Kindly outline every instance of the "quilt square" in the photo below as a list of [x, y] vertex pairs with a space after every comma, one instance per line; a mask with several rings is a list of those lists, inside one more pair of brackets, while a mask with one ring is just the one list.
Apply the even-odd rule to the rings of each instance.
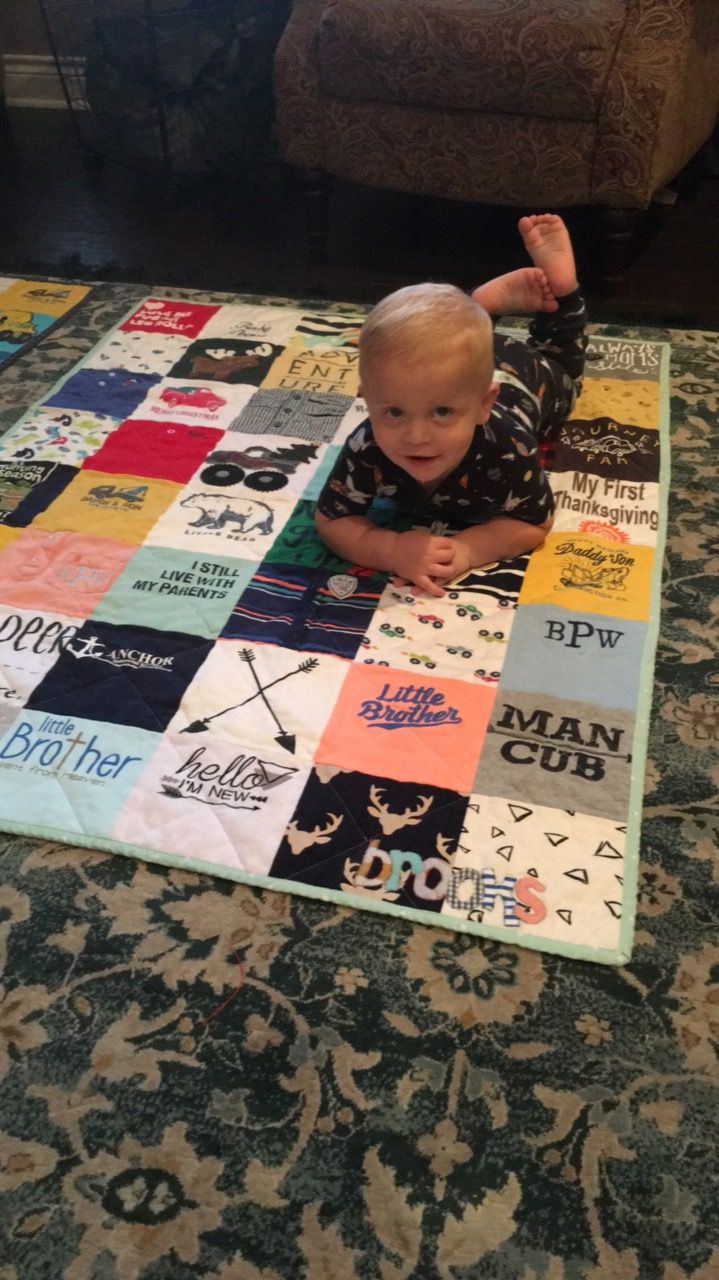
[[552, 471], [579, 471], [621, 481], [636, 482], [658, 482], [660, 463], [660, 438], [657, 431], [625, 424], [610, 417], [598, 417], [590, 420], [573, 419], [560, 430], [552, 463]]
[[270, 872], [281, 879], [292, 879], [376, 901], [394, 902], [420, 910], [440, 911], [449, 879], [452, 855], [462, 834], [467, 798], [436, 786], [429, 787], [318, 766], [311, 775], [287, 829]]
[[177, 379], [198, 379], [231, 384], [241, 383], [259, 387], [283, 347], [266, 340], [242, 339], [225, 337], [211, 338], [203, 337], [190, 344], [170, 372], [170, 376]]
[[149, 390], [147, 396], [126, 416], [156, 421], [204, 426], [222, 431], [226, 430], [255, 392], [252, 386], [221, 384], [220, 388], [206, 382], [194, 382], [165, 378]]
[[214, 639], [219, 635], [234, 603], [249, 581], [256, 568], [255, 563], [227, 557], [201, 558], [172, 548], [142, 546], [135, 554], [99, 602], [92, 615], [94, 619], [117, 623], [133, 624], [139, 616], [147, 626], [162, 630], [179, 631]]
[[317, 744], [349, 671], [351, 665], [331, 655], [314, 655], [304, 658], [296, 652], [265, 644], [241, 645], [220, 639], [183, 697], [181, 705], [170, 726], [171, 731], [201, 736], [205, 734], [251, 748], [261, 756], [292, 764], [311, 764]]
[[606, 541], [589, 534], [560, 533], [549, 533], [544, 545], [532, 555], [525, 577], [520, 597], [521, 604], [551, 604], [574, 612], [591, 611], [627, 621], [646, 621], [649, 615], [653, 560], [652, 548], [644, 546], [625, 545]]
[[155, 630], [145, 626], [122, 626], [94, 620], [86, 622], [71, 639], [67, 640], [55, 663], [27, 701], [27, 706], [38, 711], [134, 726], [161, 733], [175, 713], [185, 691], [209, 653], [213, 643], [194, 635]]
[[204, 327], [221, 308], [216, 306], [173, 300], [146, 298], [132, 315], [119, 326], [120, 332], [130, 332], [141, 331], [154, 334], [171, 334], [181, 336], [185, 339], [192, 339], [197, 337]]
[[124, 568], [132, 554], [132, 548], [111, 539], [70, 532], [49, 532], [30, 526], [5, 546], [0, 564], [0, 603], [85, 619]]
[[21, 279], [15, 279], [8, 288], [3, 291], [0, 300], [0, 308], [13, 308], [40, 312], [54, 320], [64, 315], [86, 297], [89, 291], [86, 286], [74, 285], [63, 282], [44, 282]]
[[140, 545], [163, 512], [169, 507], [181, 487], [164, 480], [152, 480], [142, 476], [117, 473], [110, 475], [87, 468], [79, 472], [62, 494], [48, 509], [35, 518], [34, 527], [52, 532], [83, 531], [99, 537], [112, 538], [119, 542]]
[[410, 678], [403, 670], [355, 665], [351, 667], [314, 757], [316, 763], [390, 777], [398, 781], [434, 785], [464, 792], [471, 788], [494, 698], [493, 690], [452, 679], [436, 678], [434, 672]]
[[[410, 586], [388, 585], [363, 639], [362, 660], [367, 665], [389, 666], [415, 673], [431, 671], [439, 675], [494, 686], [500, 677], [515, 612], [514, 600], [510, 597], [489, 595], [481, 599], [482, 608], [476, 602], [480, 595], [479, 590], [463, 591], [457, 581], [458, 590], [449, 590], [444, 597], [430, 600], [425, 596], [415, 596]], [[491, 571], [485, 575], [489, 589], [497, 577]], [[477, 588], [483, 575], [475, 572], [471, 578]]]
[[574, 418], [590, 420], [605, 414], [621, 423], [640, 428], [658, 430], [660, 419], [660, 397], [658, 384], [655, 380], [641, 379], [626, 380], [607, 377], [591, 376], [585, 380], [573, 413]]
[[384, 586], [384, 575], [366, 575], [360, 579], [349, 573], [328, 573], [322, 568], [308, 568], [291, 563], [283, 565], [274, 563], [260, 566], [236, 603], [222, 633], [224, 638], [273, 643], [286, 648], [333, 654], [350, 660], [356, 654], [378, 603]]
[[255, 341], [263, 341], [284, 346], [293, 334], [303, 314], [303, 309], [289, 305], [243, 303], [239, 304], [226, 304], [220, 307], [215, 316], [210, 318], [201, 331], [203, 339], [230, 338], [240, 338]]
[[607, 541], [655, 547], [658, 527], [658, 485], [649, 481], [632, 482], [615, 478], [568, 470], [551, 476], [551, 484], [556, 504], [553, 532], [568, 531], [592, 534]]
[[9, 307], [3, 299], [0, 303], [0, 354], [13, 355], [29, 341], [39, 336], [55, 322], [55, 317], [36, 311]]
[[262, 497], [250, 496], [240, 483], [207, 485], [198, 476], [178, 492], [174, 501], [159, 519], [146, 539], [148, 545], [181, 548], [200, 557], [211, 558], [233, 555], [259, 562], [272, 545], [274, 539], [291, 516], [295, 500], [283, 498], [271, 493]]
[[61, 494], [77, 473], [76, 468], [59, 463], [39, 461], [33, 462], [0, 460], [0, 522], [15, 527], [25, 527], [52, 502]]
[[77, 410], [55, 410], [41, 407], [28, 413], [2, 437], [3, 452], [19, 459], [36, 461], [61, 462], [77, 466], [100, 447], [106, 437], [119, 425], [120, 419], [108, 415]]
[[580, 702], [595, 702], [601, 707], [635, 708], [646, 636], [646, 624], [633, 621], [619, 621], [605, 615], [574, 611], [553, 605], [526, 605], [519, 610], [502, 671], [502, 686], [537, 694], [546, 693]]
[[659, 382], [662, 365], [662, 347], [656, 343], [593, 335], [589, 340], [587, 351], [586, 377], [610, 378], [616, 380]]
[[44, 407], [59, 410], [77, 410], [89, 413], [99, 413], [122, 420], [134, 412], [160, 380], [157, 375], [129, 371], [122, 368], [94, 369], [82, 367], [72, 374], [44, 402]]
[[351, 566], [333, 553], [319, 537], [315, 527], [315, 504], [307, 499], [300, 499], [296, 504], [289, 519], [284, 525], [268, 552], [263, 563], [269, 565], [288, 563], [300, 566], [325, 569], [328, 574], [350, 572], [357, 577], [371, 575], [373, 571], [362, 569], [358, 566]]
[[287, 437], [227, 431], [203, 461], [196, 477], [201, 484], [244, 491], [250, 496], [282, 491], [282, 496], [301, 497], [316, 472], [325, 449], [319, 444]]
[[73, 619], [44, 611], [14, 610], [6, 606], [0, 606], [0, 732], [10, 722], [16, 719], [18, 712], [82, 624], [82, 619]]
[[256, 875], [268, 875], [275, 852], [309, 774], [309, 769], [278, 761], [274, 754], [266, 759], [250, 749], [209, 736], [202, 740], [167, 734], [145, 768], [140, 784], [141, 800], [129, 800], [115, 820], [112, 836], [126, 842], [173, 853], [201, 871], [212, 865]]
[[165, 377], [186, 348], [187, 339], [179, 334], [152, 333], [140, 329], [133, 331], [115, 331], [95, 350], [90, 353], [85, 363], [86, 367], [96, 369], [121, 368], [134, 372]]
[[136, 784], [139, 774], [160, 740], [156, 734], [115, 724], [55, 715], [24, 709], [0, 737], [0, 819], [15, 819], [18, 806], [48, 832], [60, 829], [74, 835], [108, 836], [117, 813]]
[[555, 806], [620, 821], [627, 819], [635, 715], [624, 708], [604, 708], [543, 693], [530, 693], [501, 686], [497, 693], [479, 765], [470, 790], [538, 805], [546, 801], [549, 787]]
[[190, 479], [201, 462], [222, 437], [222, 433], [216, 428], [167, 423], [137, 418], [125, 421], [105, 440], [101, 447], [84, 464], [84, 468], [107, 473], [132, 474], [184, 484]]
[[251, 433], [286, 435], [307, 440], [331, 441], [351, 401], [349, 396], [338, 394], [323, 394], [291, 389], [272, 389], [262, 388], [255, 393], [231, 424], [230, 430]]
[[611, 953], [619, 947], [622, 911], [626, 825], [580, 813], [493, 796], [472, 794], [465, 814], [462, 846], [454, 853], [448, 891], [441, 909], [444, 915], [529, 934], [535, 938], [568, 944], [590, 940], [593, 947]]

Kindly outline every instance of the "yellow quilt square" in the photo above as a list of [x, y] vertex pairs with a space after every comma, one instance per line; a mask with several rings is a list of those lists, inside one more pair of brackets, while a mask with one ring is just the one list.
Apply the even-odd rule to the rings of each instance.
[[2, 309], [17, 309], [53, 317], [60, 317], [90, 293], [90, 288], [59, 282], [18, 280], [6, 291], [2, 294]]
[[295, 335], [275, 361], [262, 384], [263, 389], [278, 389], [347, 395], [353, 398], [358, 394], [358, 353], [356, 347], [338, 346], [308, 347], [300, 336]]
[[551, 604], [570, 610], [600, 614], [628, 620], [643, 621], [648, 620], [654, 553], [653, 548], [647, 546], [619, 545], [587, 534], [559, 532], [549, 535], [542, 547], [531, 555], [519, 598], [519, 604]]
[[570, 419], [588, 420], [611, 417], [621, 424], [658, 430], [660, 423], [660, 384], [644, 380], [627, 380], [587, 377], [584, 382], [582, 391]]
[[21, 529], [0, 525], [0, 554], [17, 539], [22, 531]]
[[108, 474], [83, 469], [55, 501], [32, 522], [33, 527], [51, 531], [70, 531], [109, 538], [128, 545], [140, 545], [156, 522], [172, 503], [183, 486], [171, 482], [124, 474]]

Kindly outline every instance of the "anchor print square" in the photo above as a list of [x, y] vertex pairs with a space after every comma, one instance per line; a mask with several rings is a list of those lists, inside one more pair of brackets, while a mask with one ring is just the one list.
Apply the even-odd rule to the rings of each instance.
[[384, 775], [395, 780], [431, 784], [462, 792], [470, 791], [496, 692], [492, 689], [451, 678], [435, 678], [434, 671], [419, 677], [397, 668], [353, 665], [317, 750], [314, 762], [358, 770], [369, 775]]
[[305, 655], [277, 646], [259, 643], [250, 645], [219, 640], [189, 687], [169, 727], [172, 732], [195, 735], [200, 742], [206, 736], [236, 743], [279, 761], [301, 765], [311, 763], [321, 735], [350, 669], [350, 664], [331, 655]]

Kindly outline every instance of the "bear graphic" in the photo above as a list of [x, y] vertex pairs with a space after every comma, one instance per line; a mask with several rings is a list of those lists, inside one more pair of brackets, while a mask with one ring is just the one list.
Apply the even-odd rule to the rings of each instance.
[[230, 523], [236, 524], [241, 532], [246, 533], [255, 530], [261, 533], [271, 533], [273, 526], [273, 510], [264, 503], [238, 496], [199, 493], [190, 495], [179, 504], [183, 507], [199, 511], [199, 517], [190, 523], [190, 527], [211, 530], [220, 530]]

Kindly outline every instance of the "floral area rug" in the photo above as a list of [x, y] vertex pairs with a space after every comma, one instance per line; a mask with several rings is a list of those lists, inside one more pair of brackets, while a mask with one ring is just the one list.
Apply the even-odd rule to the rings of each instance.
[[[28, 837], [0, 836], [0, 950], [4, 970], [0, 1006], [0, 1160], [1, 1280], [425, 1280], [711, 1280], [719, 1263], [715, 1123], [717, 1103], [716, 875], [719, 708], [716, 695], [716, 429], [719, 334], [597, 327], [597, 333], [672, 343], [672, 478], [662, 613], [646, 780], [635, 948], [631, 964], [613, 969], [412, 923]], [[99, 286], [77, 312], [5, 371], [0, 381], [0, 427], [6, 428], [63, 376], [149, 289]], [[180, 296], [203, 303], [248, 300], [187, 291]]]

